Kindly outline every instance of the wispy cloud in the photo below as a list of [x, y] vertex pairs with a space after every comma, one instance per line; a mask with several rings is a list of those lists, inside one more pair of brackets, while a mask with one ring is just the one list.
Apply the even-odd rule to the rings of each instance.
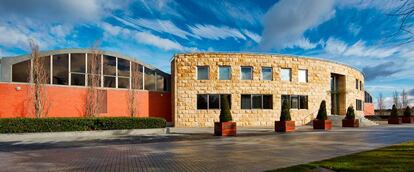
[[257, 43], [259, 43], [261, 41], [262, 37], [259, 35], [246, 29], [244, 29], [243, 32], [245, 35]]
[[262, 37], [261, 46], [266, 49], [282, 49], [294, 45], [296, 41], [302, 38], [305, 31], [316, 27], [321, 24], [330, 19], [334, 16], [335, 12], [334, 5], [334, 1], [315, 0], [311, 1], [291, 0], [281, 0], [274, 5], [264, 16], [264, 29]]
[[379, 77], [388, 77], [402, 70], [403, 69], [398, 69], [398, 66], [396, 66], [396, 63], [392, 62], [388, 62], [369, 67], [364, 67], [363, 70], [366, 76], [365, 75], [365, 80], [370, 81], [375, 79]]
[[215, 40], [230, 38], [246, 40], [246, 38], [239, 30], [225, 26], [204, 25], [201, 24], [197, 24], [194, 26], [188, 26], [192, 33], [198, 36], [198, 37], [210, 39]]
[[370, 46], [366, 46], [366, 44], [364, 41], [360, 40], [351, 45], [346, 44], [345, 42], [335, 38], [330, 37], [326, 42], [326, 44], [324, 48], [327, 53], [335, 55], [347, 56], [366, 57], [380, 58], [389, 57], [395, 54], [399, 51], [399, 47], [390, 47]]

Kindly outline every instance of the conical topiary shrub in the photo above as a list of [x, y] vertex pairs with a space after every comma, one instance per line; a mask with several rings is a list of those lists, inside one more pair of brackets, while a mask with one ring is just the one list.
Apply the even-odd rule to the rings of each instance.
[[228, 96], [226, 95], [222, 95], [221, 104], [220, 118], [220, 122], [228, 122], [232, 121], [231, 111], [230, 110], [230, 106], [228, 102]]
[[389, 116], [394, 117], [398, 117], [398, 108], [397, 110], [395, 103], [392, 107], [391, 115]]
[[349, 106], [347, 110], [346, 116], [345, 119], [352, 120], [356, 119], [355, 118], [355, 114], [353, 106]]
[[411, 108], [408, 106], [407, 106], [404, 112], [404, 116], [407, 117], [411, 117]]
[[323, 100], [320, 105], [320, 106], [316, 119], [321, 120], [326, 120], [328, 119], [327, 114], [326, 106], [326, 102], [327, 101]]
[[290, 109], [290, 105], [289, 105], [288, 101], [283, 101], [281, 114], [280, 119], [280, 121], [291, 121]]

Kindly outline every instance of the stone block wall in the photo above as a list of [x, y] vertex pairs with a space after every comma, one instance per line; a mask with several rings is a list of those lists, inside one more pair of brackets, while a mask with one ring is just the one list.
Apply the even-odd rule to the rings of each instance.
[[[331, 74], [335, 74], [344, 75], [343, 79], [341, 92], [343, 92], [345, 97], [340, 103], [340, 113], [344, 115], [347, 107], [350, 105], [356, 106], [356, 99], [364, 100], [364, 90], [356, 89], [355, 84], [356, 78], [364, 83], [364, 77], [361, 72], [351, 67], [345, 65], [318, 59], [280, 55], [250, 54], [228, 53], [191, 53], [187, 54], [176, 54], [171, 63], [172, 78], [173, 116], [175, 127], [212, 127], [216, 121], [219, 121], [219, 116], [220, 110], [197, 110], [197, 94], [231, 94], [231, 109], [233, 121], [237, 122], [237, 126], [245, 126], [270, 127], [274, 125], [274, 121], [279, 119], [281, 108], [281, 95], [308, 95], [308, 109], [291, 109], [292, 120], [296, 120], [296, 125], [303, 125], [309, 123], [316, 115], [321, 101], [326, 100], [328, 113], [330, 112], [331, 104], [330, 86]], [[273, 95], [273, 109], [241, 109], [241, 94], [269, 94]], [[253, 80], [240, 80], [240, 66], [253, 66]], [[231, 80], [218, 80], [218, 70], [219, 66], [231, 66]], [[198, 66], [209, 66], [209, 80], [197, 80], [196, 71]], [[272, 67], [273, 75], [273, 81], [265, 81], [261, 79], [261, 71], [262, 67]], [[281, 81], [280, 76], [281, 68], [291, 68], [292, 81]], [[303, 83], [298, 82], [298, 69], [308, 69], [308, 83]], [[356, 111], [357, 114], [363, 114], [363, 111]]]

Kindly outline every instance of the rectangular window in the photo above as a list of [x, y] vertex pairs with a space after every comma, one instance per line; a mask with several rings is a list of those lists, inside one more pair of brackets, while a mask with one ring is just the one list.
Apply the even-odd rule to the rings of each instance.
[[263, 109], [273, 109], [273, 100], [272, 95], [263, 95]]
[[70, 63], [71, 81], [71, 85], [81, 86], [85, 86], [85, 77], [86, 69], [85, 58], [85, 54], [83, 53], [72, 53], [70, 57]]
[[58, 55], [54, 55], [53, 58], [53, 84], [62, 85], [68, 85], [68, 79], [69, 75], [68, 62], [69, 64], [68, 58], [68, 54], [62, 54]]
[[272, 95], [262, 95], [258, 94], [260, 95], [241, 95], [241, 109], [273, 109], [273, 106]]
[[198, 95], [197, 96], [197, 109], [220, 109], [221, 107], [221, 103], [223, 99], [224, 96], [228, 96], [228, 102], [231, 109], [231, 95], [227, 94], [200, 94]]
[[207, 109], [208, 107], [208, 95], [197, 95], [197, 109]]
[[286, 101], [288, 102], [291, 109], [308, 109], [308, 96], [302, 95], [282, 95], [281, 98], [281, 105], [283, 105], [283, 102]]
[[241, 95], [241, 109], [251, 109], [251, 103], [252, 105], [251, 100], [251, 95]]
[[299, 109], [308, 109], [308, 96], [299, 96]]
[[230, 80], [231, 78], [231, 67], [227, 66], [220, 66], [219, 69], [219, 80]]
[[143, 66], [137, 63], [133, 62], [132, 61], [131, 72], [132, 70], [131, 79], [131, 83], [132, 89], [143, 89]]
[[252, 75], [253, 70], [252, 70], [253, 68], [249, 66], [245, 67], [241, 67], [241, 80], [252, 80], [253, 78], [253, 73]]
[[161, 74], [157, 73], [156, 78], [157, 76], [157, 82], [156, 87], [157, 85], [157, 91], [164, 91], [164, 86], [165, 88], [164, 83], [164, 78]]
[[308, 82], [308, 71], [303, 69], [300, 69], [298, 75], [299, 79], [298, 77], [299, 82], [303, 82], [304, 83]]
[[85, 74], [81, 74], [73, 73], [71, 75], [71, 85], [81, 86], [85, 86]]
[[101, 55], [99, 54], [87, 54], [87, 68], [88, 76], [87, 74], [88, 85], [90, 86], [94, 85], [93, 86], [97, 87], [101, 86]]
[[284, 81], [291, 81], [291, 69], [289, 68], [282, 68], [281, 71], [281, 80]]
[[25, 60], [27, 61], [20, 62], [12, 65], [12, 81], [15, 82], [30, 82], [30, 77], [31, 65], [31, 61], [29, 60]]
[[358, 111], [362, 111], [362, 100], [356, 99], [356, 110]]
[[145, 84], [145, 90], [156, 90], [156, 80], [155, 71], [151, 69], [145, 67], [144, 72], [145, 70], [144, 74]]
[[209, 67], [207, 66], [197, 66], [197, 80], [208, 80], [209, 78]]
[[360, 80], [356, 79], [356, 89], [359, 89], [359, 81]]
[[262, 95], [252, 95], [252, 109], [262, 109]]
[[292, 95], [291, 98], [291, 109], [299, 109], [299, 96], [295, 95]]
[[362, 81], [360, 81], [360, 90], [364, 89], [363, 88]]
[[272, 70], [272, 68], [270, 67], [262, 67], [262, 80], [266, 80], [271, 81], [273, 77]]

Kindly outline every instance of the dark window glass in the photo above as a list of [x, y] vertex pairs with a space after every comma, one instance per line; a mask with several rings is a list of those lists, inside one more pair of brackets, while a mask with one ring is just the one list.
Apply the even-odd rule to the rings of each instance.
[[251, 95], [241, 95], [241, 109], [251, 109]]
[[302, 109], [308, 109], [308, 96], [299, 96], [299, 102], [300, 100], [299, 104], [299, 108]]
[[117, 77], [104, 76], [104, 87], [114, 88], [116, 87], [115, 78]]
[[231, 110], [231, 95], [229, 94], [225, 94], [223, 95], [219, 95], [221, 96], [220, 98], [220, 100], [221, 98], [220, 103], [223, 103], [221, 102], [225, 99], [222, 97], [227, 96], [227, 100], [230, 108]]
[[262, 107], [262, 96], [260, 95], [252, 95], [252, 108], [255, 109], [261, 109]]
[[106, 75], [110, 75], [115, 76], [116, 74], [116, 58], [111, 56], [104, 55], [103, 58], [103, 74]]
[[155, 85], [156, 86], [155, 82], [156, 82], [155, 72], [152, 70], [148, 68], [145, 68], [145, 89], [148, 90], [154, 90], [156, 89]]
[[159, 91], [163, 91], [164, 89], [164, 77], [159, 74], [157, 74], [156, 78], [157, 76], [157, 84], [156, 84], [158, 92]]
[[53, 55], [53, 84], [62, 85], [68, 85], [68, 77], [69, 73], [68, 66], [68, 54], [61, 54], [59, 55]]
[[359, 85], [358, 87], [359, 83], [359, 81], [360, 80], [356, 79], [356, 85], [355, 85], [357, 90], [358, 88], [359, 90]]
[[208, 95], [209, 99], [209, 104], [208, 108], [211, 109], [219, 109], [220, 107], [220, 103], [219, 98], [220, 100], [220, 95], [212, 94], [213, 95]]
[[71, 72], [84, 73], [85, 73], [85, 54], [77, 53], [73, 53], [75, 54], [71, 54]]
[[356, 102], [356, 110], [361, 111], [362, 109], [362, 101], [357, 99]]
[[85, 86], [85, 74], [80, 74], [72, 73], [71, 76], [71, 85], [84, 86]]
[[[50, 84], [50, 56], [45, 56], [47, 57], [41, 57], [39, 61], [38, 62], [41, 67], [42, 68], [38, 68], [38, 70], [44, 70], [46, 76], [43, 81], [40, 82], [43, 82], [45, 84]], [[35, 63], [33, 59], [33, 65], [34, 69], [33, 70], [35, 69], [36, 61]], [[34, 81], [36, 78], [36, 77], [34, 74], [33, 77]]]
[[143, 74], [142, 69], [143, 71], [142, 65], [141, 65], [137, 63], [132, 62], [132, 82], [131, 84], [133, 89], [142, 89]]
[[281, 98], [281, 106], [283, 106], [283, 103], [286, 101], [289, 105], [290, 107], [290, 95], [282, 95]]
[[118, 80], [118, 88], [129, 88], [129, 78], [123, 78], [119, 77]]
[[31, 66], [30, 60], [25, 61], [21, 62], [12, 65], [12, 82], [30, 82], [30, 70]]
[[299, 107], [299, 96], [295, 95], [292, 95], [291, 98], [291, 108], [296, 109], [300, 108]]
[[360, 81], [360, 90], [364, 89], [363, 88], [362, 81]]
[[273, 102], [272, 95], [263, 95], [263, 109], [273, 109]]
[[130, 62], [127, 60], [118, 58], [118, 76], [122, 76], [129, 77], [130, 73]]
[[87, 54], [88, 71], [88, 73], [96, 74], [100, 75], [101, 73], [101, 55], [97, 54]]
[[241, 80], [252, 80], [253, 78], [253, 67], [248, 66], [246, 67], [241, 67]]
[[209, 96], [205, 95], [197, 95], [197, 109], [207, 109], [207, 97]]

